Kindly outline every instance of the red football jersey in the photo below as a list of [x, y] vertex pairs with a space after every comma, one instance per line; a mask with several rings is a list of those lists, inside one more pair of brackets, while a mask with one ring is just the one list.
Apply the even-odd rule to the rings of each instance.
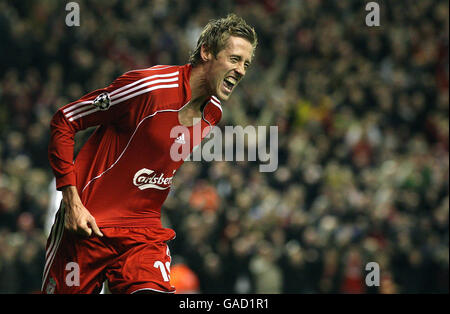
[[[94, 217], [99, 227], [116, 226], [147, 226], [155, 224], [155, 219], [159, 220], [161, 207], [169, 192], [173, 176], [184, 160], [176, 160], [171, 157], [171, 149], [185, 152], [183, 157], [187, 157], [206, 135], [221, 119], [222, 111], [219, 100], [212, 95], [204, 108], [202, 118], [197, 125], [183, 128], [178, 121], [178, 113], [192, 99], [189, 81], [191, 70], [191, 64], [181, 66], [160, 66], [127, 72], [118, 78], [108, 87], [91, 92], [77, 101], [60, 108], [51, 121], [51, 138], [49, 148], [49, 161], [55, 175], [58, 188], [68, 185], [75, 185], [85, 206]], [[73, 163], [74, 133], [92, 126], [99, 126], [81, 149]], [[193, 139], [193, 129], [201, 127], [201, 135]]]

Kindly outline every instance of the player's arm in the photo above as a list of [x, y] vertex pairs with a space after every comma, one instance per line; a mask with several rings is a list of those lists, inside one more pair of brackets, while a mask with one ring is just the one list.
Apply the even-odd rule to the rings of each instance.
[[65, 227], [69, 230], [84, 235], [89, 236], [93, 233], [98, 236], [102, 236], [94, 218], [82, 203], [76, 187], [76, 180], [74, 168], [74, 154], [75, 134], [80, 131], [93, 126], [110, 124], [118, 120], [130, 110], [127, 96], [132, 95], [128, 86], [139, 80], [139, 74], [133, 71], [124, 74], [107, 87], [90, 93], [78, 100], [60, 108], [53, 117], [50, 124], [51, 135], [48, 154], [50, 164], [56, 179], [56, 188], [62, 191], [65, 214]]
[[65, 214], [65, 218], [64, 225], [67, 230], [77, 233], [84, 236], [91, 236], [93, 232], [97, 236], [103, 237], [103, 235], [97, 225], [95, 219], [86, 208], [82, 203], [80, 198], [76, 187], [72, 185], [67, 185], [61, 189], [63, 197], [64, 206]]

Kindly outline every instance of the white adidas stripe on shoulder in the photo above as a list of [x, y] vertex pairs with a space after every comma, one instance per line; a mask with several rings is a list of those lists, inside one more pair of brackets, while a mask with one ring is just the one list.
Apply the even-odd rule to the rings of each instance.
[[[121, 87], [109, 93], [111, 100], [111, 106], [115, 105], [129, 99], [154, 90], [168, 88], [176, 88], [180, 85], [176, 83], [179, 79], [179, 71], [169, 73], [152, 75]], [[71, 122], [75, 120], [101, 110], [93, 105], [93, 100], [79, 102], [62, 110], [65, 115]], [[144, 88], [151, 85], [155, 85], [149, 88], [143, 89]], [[164, 83], [174, 83], [172, 84], [162, 84]]]
[[144, 71], [149, 70], [153, 71], [166, 69], [170, 68], [177, 67], [176, 65], [156, 65], [148, 68], [144, 68], [131, 70], [125, 73], [127, 73], [135, 71]]
[[155, 90], [159, 89], [174, 88], [178, 87], [180, 85], [177, 83], [175, 84], [158, 85], [142, 90], [141, 90], [133, 94], [115, 100], [111, 102], [111, 105], [115, 105], [119, 103], [134, 97], [139, 95], [145, 93]]
[[[155, 90], [160, 89], [175, 88], [179, 86], [179, 84], [169, 84], [167, 85], [159, 85], [155, 86], [142, 90], [139, 91], [135, 93], [116, 100], [111, 102], [111, 106], [115, 105], [129, 99], [142, 94]], [[95, 107], [91, 110], [89, 110], [81, 113], [73, 117], [69, 118], [69, 121], [73, 121], [80, 118], [95, 112], [99, 111], [100, 109], [96, 107]]]
[[162, 79], [152, 80], [143, 84], [139, 85], [135, 87], [126, 89], [127, 90], [120, 92], [122, 93], [117, 94], [117, 90], [116, 90], [112, 93], [110, 93], [111, 100], [118, 98], [119, 98], [134, 91], [142, 88], [147, 86], [161, 83], [165, 83], [178, 81], [178, 76], [175, 77], [167, 79]]
[[[178, 71], [166, 74], [159, 74], [146, 77], [134, 82], [121, 87], [109, 93], [111, 97], [112, 96], [117, 93], [119, 93], [142, 82], [154, 79], [155, 78], [160, 78], [167, 77], [176, 76], [180, 73]], [[90, 101], [84, 101], [73, 105], [64, 109], [63, 112], [66, 113], [78, 108], [84, 105], [88, 104], [92, 104], [93, 100], [88, 100]]]
[[94, 101], [90, 100], [89, 101], [85, 101], [77, 103], [71, 106], [64, 109], [63, 112], [66, 113], [77, 108], [80, 108], [78, 107], [88, 104], [90, 104]]
[[126, 85], [111, 92], [110, 95], [113, 95], [131, 87], [132, 87], [142, 82], [154, 79], [155, 78], [162, 78], [166, 77], [177, 76], [179, 73], [179, 71], [175, 71], [177, 72], [174, 72], [166, 74], [158, 74], [146, 77], [132, 83]]
[[67, 119], [75, 114], [82, 112], [86, 110], [96, 108], [94, 107], [96, 106], [92, 105], [92, 101], [91, 104], [86, 105], [75, 110], [69, 112], [65, 115]]

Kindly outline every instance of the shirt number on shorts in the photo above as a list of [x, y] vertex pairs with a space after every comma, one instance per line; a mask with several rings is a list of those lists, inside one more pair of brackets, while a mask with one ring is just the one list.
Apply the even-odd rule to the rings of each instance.
[[161, 261], [155, 261], [154, 265], [152, 265], [156, 268], [160, 268], [159, 269], [162, 275], [164, 281], [166, 282], [170, 281], [170, 262], [166, 262], [164, 265]]

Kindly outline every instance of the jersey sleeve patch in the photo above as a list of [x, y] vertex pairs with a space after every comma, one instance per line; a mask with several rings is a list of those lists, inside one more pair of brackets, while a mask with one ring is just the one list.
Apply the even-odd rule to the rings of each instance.
[[111, 104], [111, 100], [109, 94], [106, 92], [99, 94], [94, 100], [93, 103], [94, 106], [103, 111], [107, 110], [110, 108]]

